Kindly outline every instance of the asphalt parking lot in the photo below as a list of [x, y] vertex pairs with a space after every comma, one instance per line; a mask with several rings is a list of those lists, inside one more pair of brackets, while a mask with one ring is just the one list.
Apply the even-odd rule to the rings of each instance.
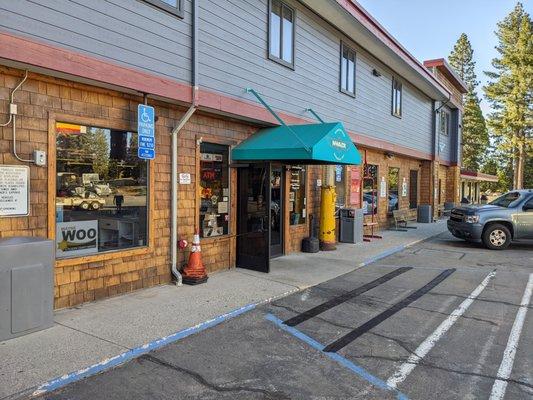
[[142, 356], [124, 365], [42, 396], [47, 399], [423, 399], [533, 399], [533, 320], [530, 300], [533, 283], [533, 247], [531, 243], [513, 244], [507, 251], [489, 251], [480, 246], [456, 240], [446, 233], [350, 273], [260, 307], [199, 333]]

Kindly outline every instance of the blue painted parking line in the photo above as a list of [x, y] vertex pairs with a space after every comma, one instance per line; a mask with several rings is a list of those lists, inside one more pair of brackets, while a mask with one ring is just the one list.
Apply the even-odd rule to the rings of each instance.
[[353, 372], [374, 386], [389, 391], [395, 392], [398, 400], [408, 400], [407, 396], [389, 385], [384, 381], [373, 375], [363, 368], [336, 353], [324, 352], [323, 350], [325, 346], [293, 327], [285, 325], [282, 320], [271, 314], [267, 314], [265, 318], [273, 323], [283, 330], [306, 343], [311, 347], [321, 352], [325, 355]]
[[242, 307], [212, 319], [162, 338], [132, 349], [111, 358], [106, 359], [89, 367], [70, 373], [49, 381], [41, 385], [33, 392], [32, 397], [56, 390], [70, 384], [102, 372], [138, 357], [144, 354], [202, 331], [245, 313], [255, 308], [259, 303], [254, 303]]

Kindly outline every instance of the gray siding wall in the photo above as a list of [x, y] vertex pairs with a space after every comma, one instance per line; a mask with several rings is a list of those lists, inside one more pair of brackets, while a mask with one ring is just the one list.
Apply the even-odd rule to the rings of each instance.
[[[245, 87], [254, 87], [277, 110], [287, 111], [297, 115], [311, 117], [303, 111], [311, 107], [326, 120], [343, 122], [348, 130], [429, 153], [432, 145], [431, 116], [431, 100], [403, 80], [403, 115], [401, 119], [391, 115], [392, 70], [382, 64], [311, 12], [292, 0], [287, 2], [296, 9], [296, 36], [295, 69], [292, 70], [267, 59], [267, 46], [268, 0], [216, 0], [200, 3], [200, 58], [200, 86], [235, 97], [255, 101], [252, 96], [244, 92]], [[341, 39], [357, 51], [356, 72], [356, 99], [339, 92], [340, 49]], [[377, 77], [372, 75], [372, 68], [377, 68], [383, 76]]]
[[57, 46], [64, 47], [124, 65], [181, 81], [190, 82], [191, 5], [189, 0], [184, 0], [185, 17], [181, 19], [138, 0], [0, 0], [0, 29], [20, 35], [30, 36], [50, 43]]
[[[431, 100], [407, 82], [403, 81], [403, 115], [401, 119], [391, 115], [391, 82], [393, 70], [379, 62], [349, 39], [294, 0], [286, 1], [296, 9], [296, 34], [295, 71], [267, 59], [267, 40], [268, 0], [200, 0], [199, 70], [201, 87], [237, 98], [255, 101], [252, 96], [244, 92], [245, 87], [252, 87], [259, 91], [274, 108], [301, 116], [311, 117], [303, 111], [311, 107], [326, 120], [343, 122], [348, 130], [428, 153], [432, 151], [431, 112]], [[191, 8], [190, 0], [185, 0], [185, 17], [181, 19], [138, 0], [0, 0], [0, 30], [33, 37], [60, 46], [166, 77], [186, 82], [190, 82]], [[341, 40], [356, 50], [356, 99], [339, 92], [340, 49]], [[377, 68], [383, 76], [372, 76], [372, 68]]]

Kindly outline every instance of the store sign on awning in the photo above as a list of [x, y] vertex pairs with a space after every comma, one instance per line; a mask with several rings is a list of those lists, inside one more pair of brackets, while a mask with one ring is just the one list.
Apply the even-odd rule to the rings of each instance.
[[138, 157], [142, 159], [155, 159], [155, 111], [153, 107], [139, 103], [138, 108]]

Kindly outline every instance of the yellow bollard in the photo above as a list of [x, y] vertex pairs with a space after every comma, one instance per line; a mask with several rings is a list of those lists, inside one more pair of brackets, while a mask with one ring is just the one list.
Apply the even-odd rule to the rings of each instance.
[[330, 170], [331, 166], [328, 166], [326, 181], [326, 185], [322, 186], [321, 193], [320, 224], [320, 236], [319, 234], [320, 249], [324, 251], [335, 250], [336, 248], [335, 209], [336, 196], [334, 183], [331, 175], [332, 171]]

